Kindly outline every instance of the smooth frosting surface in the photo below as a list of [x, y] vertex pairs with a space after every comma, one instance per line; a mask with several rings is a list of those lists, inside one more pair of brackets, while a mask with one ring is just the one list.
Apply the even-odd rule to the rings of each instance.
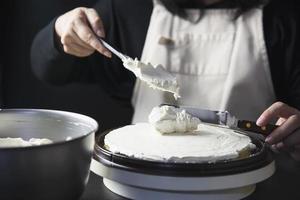
[[135, 59], [128, 58], [123, 60], [123, 64], [126, 68], [134, 73], [136, 77], [137, 77], [143, 81], [145, 81], [151, 88], [169, 92], [173, 93], [176, 99], [180, 97], [179, 92], [179, 88], [176, 77], [172, 75], [172, 74], [168, 72], [160, 65], [153, 66], [151, 63], [144, 63], [136, 59]]
[[27, 141], [22, 139], [23, 138], [11, 138], [7, 137], [9, 138], [0, 138], [0, 148], [11, 147], [20, 147], [33, 146], [37, 146], [41, 145], [48, 144], [52, 143], [52, 141], [48, 139], [45, 138], [41, 139], [35, 138], [31, 138], [31, 139]]
[[149, 123], [153, 125], [158, 131], [164, 134], [164, 133], [185, 132], [190, 132], [196, 130], [198, 126], [201, 122], [198, 118], [194, 117], [188, 113], [183, 109], [172, 106], [165, 105], [163, 106], [154, 107], [151, 112], [149, 116]]
[[251, 139], [247, 136], [237, 133], [232, 130], [203, 124], [198, 125], [198, 129], [192, 132], [186, 133], [182, 133], [162, 134], [158, 131], [149, 123], [139, 123], [135, 125], [129, 125], [112, 131], [105, 136], [105, 145], [112, 153], [120, 153], [128, 156], [137, 158], [163, 161], [184, 162], [215, 162], [221, 160], [235, 159], [239, 157], [239, 152], [253, 148], [255, 148], [255, 145], [251, 143]]

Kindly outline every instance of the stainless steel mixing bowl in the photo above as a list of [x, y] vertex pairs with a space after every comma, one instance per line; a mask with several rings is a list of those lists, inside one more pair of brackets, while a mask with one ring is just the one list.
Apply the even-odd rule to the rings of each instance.
[[9, 109], [0, 111], [0, 137], [20, 137], [26, 140], [33, 138], [47, 138], [55, 142], [53, 144], [29, 147], [0, 148], [0, 199], [15, 200], [19, 199], [26, 200], [69, 200], [79, 199], [83, 192], [88, 180], [91, 159], [94, 143], [94, 134], [98, 127], [97, 122], [91, 118], [83, 115], [68, 112], [47, 110], [25, 109]]

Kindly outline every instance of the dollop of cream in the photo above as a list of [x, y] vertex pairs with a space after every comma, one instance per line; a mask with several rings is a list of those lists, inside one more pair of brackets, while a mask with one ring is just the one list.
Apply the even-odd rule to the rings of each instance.
[[173, 93], [175, 99], [180, 98], [179, 91], [179, 86], [176, 77], [170, 73], [165, 70], [162, 65], [158, 65], [154, 66], [150, 63], [144, 63], [140, 61], [136, 58], [134, 60], [131, 58], [127, 58], [122, 61], [124, 62], [123, 63], [124, 67], [133, 72], [137, 78], [147, 83], [151, 88]]
[[36, 138], [32, 138], [27, 141], [22, 139], [23, 138], [13, 138], [7, 137], [9, 138], [0, 138], [0, 148], [15, 147], [21, 147], [34, 146], [38, 146], [48, 144], [50, 144], [54, 142], [50, 140], [45, 138], [40, 139]]
[[197, 129], [198, 126], [201, 122], [198, 118], [194, 117], [188, 113], [183, 109], [172, 106], [165, 105], [163, 106], [154, 107], [151, 112], [148, 118], [149, 119], [149, 123], [153, 125], [157, 131], [158, 130], [161, 133], [165, 134], [166, 133], [171, 133], [178, 132], [182, 133], [189, 132], [189, 133]]

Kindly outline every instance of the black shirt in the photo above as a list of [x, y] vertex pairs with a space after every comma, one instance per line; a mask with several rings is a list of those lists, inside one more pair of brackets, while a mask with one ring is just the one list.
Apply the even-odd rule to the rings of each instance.
[[[32, 66], [35, 73], [40, 79], [56, 85], [66, 84], [72, 82], [80, 82], [95, 83], [101, 85], [108, 93], [116, 98], [123, 99], [129, 102], [132, 94], [135, 78], [133, 74], [124, 68], [121, 61], [115, 57], [108, 59], [96, 52], [91, 56], [84, 58], [79, 58], [64, 53], [55, 40], [54, 25], [55, 19], [49, 25], [39, 32], [34, 41], [32, 46], [31, 55]], [[300, 28], [295, 2], [291, 0], [282, 1], [280, 0], [274, 0], [264, 7], [264, 14], [263, 19], [265, 38], [270, 65], [270, 69], [277, 100], [282, 101], [296, 108], [300, 109]], [[122, 52], [132, 57], [140, 57], [142, 52], [147, 31], [153, 7], [152, 0], [99, 0], [95, 7], [103, 21], [107, 35], [106, 39], [112, 46], [116, 47]]]

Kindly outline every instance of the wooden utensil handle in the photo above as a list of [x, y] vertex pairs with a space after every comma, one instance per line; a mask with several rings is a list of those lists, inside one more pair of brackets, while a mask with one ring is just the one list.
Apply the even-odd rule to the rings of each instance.
[[239, 120], [238, 123], [238, 128], [242, 129], [242, 130], [254, 132], [262, 134], [266, 136], [270, 134], [270, 133], [279, 126], [276, 125], [268, 124], [265, 126], [261, 127], [256, 125], [256, 123], [252, 121], [244, 120]]

